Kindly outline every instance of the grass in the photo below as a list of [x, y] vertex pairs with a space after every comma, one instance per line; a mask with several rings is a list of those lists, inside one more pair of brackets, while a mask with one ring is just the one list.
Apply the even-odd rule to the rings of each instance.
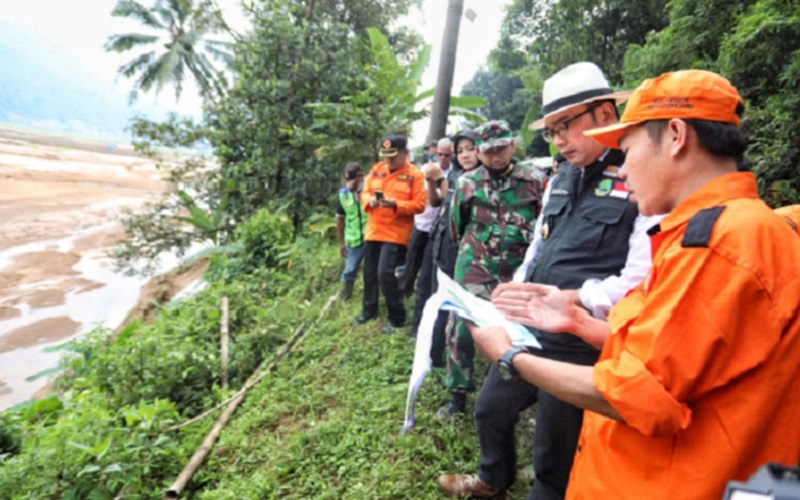
[[[382, 320], [355, 327], [352, 323], [360, 305], [356, 299], [346, 304], [337, 303], [271, 375], [254, 388], [222, 434], [217, 446], [190, 486], [189, 497], [206, 499], [279, 498], [443, 498], [434, 481], [439, 474], [450, 472], [475, 472], [478, 460], [478, 443], [471, 415], [473, 396], [469, 399], [468, 417], [442, 421], [433, 419], [434, 412], [448, 399], [445, 391], [430, 374], [419, 393], [416, 426], [405, 436], [399, 436], [403, 421], [406, 395], [415, 342], [402, 333], [380, 334]], [[518, 427], [518, 449], [522, 468], [531, 454], [529, 424]], [[510, 498], [524, 498], [530, 486], [519, 479], [510, 493]]]

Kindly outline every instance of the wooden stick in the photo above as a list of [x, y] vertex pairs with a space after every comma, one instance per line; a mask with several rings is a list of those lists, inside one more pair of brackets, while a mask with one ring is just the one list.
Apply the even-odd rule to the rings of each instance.
[[228, 390], [228, 372], [229, 342], [229, 305], [227, 296], [223, 296], [221, 300], [221, 344], [220, 349], [222, 377], [221, 378], [221, 386], [222, 390]]
[[[266, 370], [261, 369], [264, 363], [255, 371], [240, 390], [228, 401], [228, 406], [220, 416], [200, 447], [195, 453], [173, 484], [163, 496], [164, 500], [178, 498], [213, 446], [221, 431], [245, 396], [246, 392], [260, 381], [267, 373], [273, 369], [281, 358], [291, 352], [293, 346], [301, 341], [304, 337], [323, 316], [335, 301], [338, 295], [332, 295], [312, 326], [305, 330], [305, 321], [300, 325], [289, 340], [280, 348], [272, 362]], [[199, 416], [178, 426], [163, 431], [168, 432], [188, 425], [199, 420], [219, 408], [225, 403], [223, 403]]]

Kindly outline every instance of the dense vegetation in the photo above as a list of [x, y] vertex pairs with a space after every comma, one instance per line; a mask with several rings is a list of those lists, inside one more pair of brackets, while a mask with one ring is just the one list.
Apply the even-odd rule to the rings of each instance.
[[[74, 354], [64, 362], [69, 374], [58, 381], [59, 394], [3, 412], [0, 436], [0, 489], [11, 498], [157, 498], [171, 484], [202, 440], [218, 414], [173, 433], [167, 430], [228, 398], [264, 359], [270, 360], [277, 348], [304, 321], [316, 319], [329, 296], [337, 291], [339, 261], [330, 218], [304, 227], [293, 244], [283, 245], [277, 238], [293, 231], [288, 218], [261, 211], [236, 233], [237, 254], [213, 256], [207, 274], [209, 285], [196, 296], [164, 308], [156, 322], [129, 325], [114, 341], [101, 329], [65, 347]], [[470, 418], [441, 423], [431, 418], [448, 394], [433, 376], [420, 395], [417, 427], [405, 436], [400, 436], [414, 341], [401, 334], [387, 336], [380, 333], [381, 322], [356, 327], [351, 324], [360, 304], [355, 300], [349, 304], [337, 303], [277, 367], [252, 390], [186, 492], [190, 498], [437, 498], [434, 480], [439, 473], [474, 468], [477, 445]], [[221, 296], [230, 297], [232, 343], [230, 371], [231, 390], [220, 390], [219, 305]], [[529, 428], [520, 428], [520, 449], [530, 452]], [[516, 490], [520, 495], [527, 488], [521, 481]]]
[[[336, 289], [340, 263], [333, 238], [332, 204], [343, 164], [354, 159], [368, 165], [375, 157], [378, 138], [389, 130], [405, 130], [421, 115], [419, 77], [428, 55], [415, 34], [393, 28], [392, 21], [418, 2], [414, 0], [257, 0], [249, 6], [254, 29], [236, 41], [231, 89], [207, 102], [204, 121], [195, 124], [175, 117], [162, 123], [138, 121], [132, 126], [142, 152], [158, 155], [162, 148], [198, 148], [205, 152], [170, 171], [177, 190], [125, 222], [129, 239], [119, 251], [121, 267], [128, 268], [165, 250], [182, 251], [198, 240], [210, 243], [207, 287], [193, 297], [163, 308], [157, 321], [131, 324], [113, 340], [103, 329], [62, 347], [71, 353], [56, 394], [0, 414], [0, 491], [14, 498], [151, 498], [160, 496], [201, 441], [214, 417], [170, 433], [165, 431], [224, 400], [306, 320], [313, 320]], [[413, 345], [404, 335], [380, 335], [380, 322], [362, 327], [351, 326], [359, 304], [337, 304], [249, 395], [187, 492], [198, 498], [269, 498], [273, 497], [436, 498], [433, 480], [440, 472], [473, 470], [478, 448], [470, 419], [439, 423], [430, 417], [447, 395], [432, 379], [422, 388], [417, 429], [399, 437]], [[634, 88], [642, 79], [668, 70], [693, 67], [710, 68], [731, 78], [749, 104], [745, 125], [763, 194], [775, 205], [800, 202], [800, 138], [794, 124], [800, 110], [800, 0], [698, 0], [555, 0], [515, 0], [507, 12], [500, 43], [464, 92], [488, 98], [481, 111], [492, 118], [506, 118], [527, 137], [530, 153], [546, 154], [546, 145], [525, 131], [525, 124], [539, 115], [543, 79], [564, 65], [581, 60], [597, 61], [616, 87]], [[229, 376], [232, 388], [222, 391], [218, 342], [220, 297], [230, 297], [233, 344]], [[529, 429], [519, 428], [521, 456], [529, 456]], [[519, 481], [512, 494], [523, 495], [527, 487]]]
[[[484, 111], [505, 112], [516, 119], [509, 105], [520, 101], [522, 94], [529, 104], [521, 132], [528, 142], [536, 137], [526, 132], [524, 125], [540, 116], [542, 84], [547, 77], [568, 64], [583, 60], [596, 61], [616, 88], [633, 89], [644, 79], [669, 71], [693, 68], [709, 69], [723, 74], [738, 88], [748, 105], [743, 126], [749, 137], [749, 157], [758, 175], [762, 195], [775, 206], [800, 202], [800, 137], [793, 124], [800, 112], [800, 2], [796, 0], [651, 0], [643, 1], [621, 0], [514, 0], [505, 17], [500, 42], [491, 54], [488, 67], [478, 73], [467, 87], [472, 95], [491, 97], [493, 107]], [[544, 144], [537, 140], [530, 151], [546, 154]], [[516, 76], [523, 85], [508, 85]]]

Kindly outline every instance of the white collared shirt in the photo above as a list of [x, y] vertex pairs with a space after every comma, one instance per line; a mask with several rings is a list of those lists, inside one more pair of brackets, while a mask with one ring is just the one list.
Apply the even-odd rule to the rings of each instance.
[[[625, 265], [619, 275], [612, 275], [603, 279], [589, 279], [584, 282], [579, 291], [580, 300], [593, 316], [600, 319], [606, 319], [612, 307], [633, 288], [643, 280], [652, 265], [650, 240], [647, 230], [661, 222], [666, 215], [646, 216], [639, 214], [635, 220], [634, 228], [629, 238], [629, 249]], [[541, 212], [534, 227], [534, 238], [527, 250], [523, 263], [514, 273], [514, 282], [523, 282], [528, 268], [534, 260], [538, 247], [542, 242], [541, 229], [543, 217]], [[549, 182], [542, 199], [542, 207], [546, 206], [549, 200], [551, 187], [556, 179], [555, 175]]]

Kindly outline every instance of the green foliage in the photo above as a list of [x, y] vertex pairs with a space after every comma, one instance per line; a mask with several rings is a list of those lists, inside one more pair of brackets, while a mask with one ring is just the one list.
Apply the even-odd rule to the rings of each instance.
[[358, 75], [360, 54], [356, 37], [351, 27], [336, 22], [340, 15], [310, 8], [311, 4], [281, 0], [264, 0], [255, 7], [253, 32], [241, 42], [239, 59], [235, 68], [238, 83], [225, 100], [210, 108], [207, 118], [213, 131], [212, 144], [221, 164], [220, 174], [233, 187], [228, 200], [228, 212], [251, 215], [260, 207], [276, 208], [285, 207], [296, 229], [300, 229], [300, 222], [327, 203], [338, 187], [340, 164], [320, 160], [317, 151], [322, 145], [309, 130], [313, 123], [313, 113], [305, 104], [322, 100], [339, 100], [343, 95], [343, 85]]
[[238, 259], [248, 266], [248, 272], [230, 273], [222, 280], [212, 280], [207, 287], [189, 298], [162, 308], [157, 319], [149, 323], [133, 322], [112, 339], [108, 331], [99, 330], [56, 348], [74, 354], [64, 361], [65, 375], [56, 382], [59, 395], [25, 403], [0, 414], [0, 490], [11, 498], [159, 498], [166, 485], [176, 477], [211, 424], [212, 418], [172, 434], [163, 430], [200, 413], [229, 396], [218, 388], [221, 380], [219, 349], [220, 302], [223, 295], [229, 299], [229, 328], [231, 335], [228, 378], [233, 391], [263, 363], [302, 321], [317, 316], [319, 308], [337, 282], [339, 260], [329, 218], [315, 217], [298, 237], [286, 217], [263, 211], [253, 220], [242, 224], [231, 247], [237, 252], [231, 257], [215, 253], [215, 259]]
[[718, 59], [721, 41], [730, 30], [739, 14], [756, 0], [715, 0], [711, 1], [689, 0], [673, 0], [668, 3], [669, 24], [663, 29], [648, 36], [646, 42], [631, 46], [625, 55], [624, 68], [624, 77], [627, 87], [634, 88], [644, 79], [656, 76], [667, 71], [692, 68], [719, 71]]
[[[473, 472], [477, 466], [478, 444], [473, 421], [468, 417], [438, 422], [431, 417], [447, 397], [446, 389], [435, 380], [443, 373], [431, 374], [421, 389], [417, 409], [417, 425], [406, 435], [400, 437], [410, 368], [413, 357], [414, 342], [403, 334], [388, 336], [380, 333], [380, 323], [354, 327], [351, 322], [361, 304], [351, 303], [331, 312], [278, 367], [273, 377], [264, 380], [244, 403], [235, 420], [221, 437], [217, 452], [195, 478], [198, 498], [210, 499], [259, 498], [442, 498], [434, 480], [439, 474], [449, 472]], [[525, 424], [518, 426], [520, 461], [523, 466], [531, 457], [530, 428], [525, 417]], [[523, 498], [530, 486], [520, 479], [511, 491], [512, 498]]]
[[800, 161], [800, 132], [797, 128], [797, 118], [800, 114], [800, 1], [760, 0], [739, 17], [735, 30], [727, 34], [720, 47], [720, 69], [736, 86], [748, 104], [744, 126], [750, 136], [749, 156], [758, 172], [762, 195], [774, 206], [800, 203], [800, 175], [797, 166]]
[[[402, 54], [396, 52], [388, 37], [376, 28], [369, 28], [369, 60], [357, 79], [351, 80], [352, 87], [347, 88], [347, 95], [337, 102], [317, 102], [307, 105], [314, 111], [314, 124], [310, 130], [318, 133], [319, 141], [325, 145], [318, 150], [321, 157], [340, 158], [355, 158], [367, 164], [377, 161], [379, 140], [389, 132], [409, 136], [413, 122], [430, 115], [429, 105], [423, 104], [432, 98], [435, 89], [419, 90], [423, 73], [429, 62], [432, 48], [426, 44], [412, 61], [405, 63]], [[484, 120], [483, 116], [469, 109], [483, 106], [486, 101], [482, 96], [452, 96], [450, 102], [450, 114], [479, 122]]]
[[[667, 0], [632, 1], [628, 0], [608, 0], [600, 3], [590, 0], [516, 0], [509, 6], [501, 28], [501, 38], [490, 55], [491, 71], [498, 72], [506, 78], [517, 77], [523, 82], [527, 96], [522, 111], [503, 110], [516, 121], [522, 113], [521, 124], [523, 143], [530, 155], [547, 155], [547, 145], [527, 130], [527, 125], [541, 116], [541, 91], [544, 80], [567, 65], [582, 61], [592, 61], [602, 69], [612, 85], [620, 86], [623, 82], [623, 63], [628, 45], [643, 44], [647, 34], [666, 26], [667, 18], [664, 8]], [[502, 93], [496, 96], [501, 103], [519, 102], [515, 87], [500, 89]], [[493, 118], [508, 118], [502, 115]]]
[[208, 149], [210, 130], [205, 126], [172, 114], [163, 122], [154, 122], [140, 118], [132, 120], [131, 130], [134, 136], [134, 145], [138, 152], [155, 160], [158, 168], [166, 173], [166, 179], [173, 187], [158, 198], [133, 211], [126, 212], [121, 220], [127, 237], [111, 252], [115, 259], [116, 269], [130, 275], [137, 274], [148, 275], [154, 273], [160, 255], [168, 251], [182, 258], [192, 245], [199, 242], [226, 243], [236, 221], [248, 216], [230, 212], [227, 202], [227, 194], [233, 186], [222, 178], [218, 169], [209, 164], [202, 151]]
[[800, 112], [800, 3], [796, 0], [761, 0], [721, 1], [672, 0], [669, 5], [669, 26], [649, 37], [643, 46], [630, 46], [625, 59], [625, 77], [631, 87], [635, 86], [644, 78], [679, 69], [700, 68], [716, 71], [729, 78], [739, 90], [748, 105], [742, 126], [749, 139], [748, 155], [758, 176], [761, 195], [774, 206], [800, 202], [800, 175], [796, 167], [800, 159], [800, 134], [796, 126], [796, 118]]
[[156, 433], [161, 429], [173, 424], [178, 416], [172, 404], [164, 401], [143, 402], [117, 410], [110, 408], [105, 398], [95, 391], [69, 392], [63, 399], [64, 408], [58, 420], [46, 425], [28, 425], [21, 453], [0, 462], [0, 490], [13, 499], [59, 498], [72, 499], [110, 499], [118, 495], [124, 495], [128, 498], [152, 498], [160, 492], [162, 481], [180, 472], [181, 462], [187, 458], [176, 437]]

